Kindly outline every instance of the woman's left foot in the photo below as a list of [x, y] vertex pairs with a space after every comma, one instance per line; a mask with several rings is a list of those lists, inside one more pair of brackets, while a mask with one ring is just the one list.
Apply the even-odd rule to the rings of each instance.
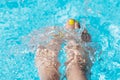
[[35, 59], [35, 63], [38, 70], [39, 75], [41, 79], [42, 80], [59, 80], [59, 74], [58, 70], [59, 66], [59, 63], [57, 59], [57, 53], [52, 50], [45, 48], [47, 47], [40, 46], [37, 50]]

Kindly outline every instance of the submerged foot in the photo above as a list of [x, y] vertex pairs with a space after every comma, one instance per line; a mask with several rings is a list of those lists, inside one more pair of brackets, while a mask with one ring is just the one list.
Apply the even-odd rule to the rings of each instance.
[[58, 73], [59, 62], [57, 60], [57, 54], [53, 51], [42, 46], [40, 46], [37, 50], [35, 59], [35, 63], [38, 70], [39, 75], [41, 79], [42, 80], [59, 80], [59, 71]]
[[84, 76], [86, 64], [86, 62], [81, 53], [80, 54], [81, 47], [74, 41], [70, 41], [66, 47], [67, 58], [66, 67], [67, 65], [66, 70], [66, 75], [68, 80], [86, 80], [85, 76]]
[[79, 29], [80, 27], [80, 26], [79, 22], [74, 19], [69, 19], [66, 23], [66, 29]]

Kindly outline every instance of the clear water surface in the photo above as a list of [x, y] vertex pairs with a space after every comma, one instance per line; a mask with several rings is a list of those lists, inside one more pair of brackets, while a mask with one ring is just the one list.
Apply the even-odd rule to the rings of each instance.
[[[89, 78], [89, 80], [120, 80], [120, 1], [118, 0], [0, 0], [0, 80], [39, 80], [39, 79], [36, 68], [34, 64], [34, 61], [35, 53], [30, 50], [26, 44], [28, 43], [30, 34], [34, 31], [40, 29], [38, 28], [42, 28], [50, 26], [64, 26], [63, 24], [66, 20], [70, 18], [74, 18], [80, 21], [82, 26], [86, 26], [89, 32], [92, 36], [92, 41], [100, 45], [98, 49], [101, 49], [101, 54], [100, 59], [96, 59], [95, 63], [93, 65], [91, 70], [91, 74]], [[62, 74], [63, 72], [65, 67], [61, 67], [60, 70]], [[61, 58], [63, 57], [59, 57], [60, 61], [65, 60]], [[59, 54], [63, 56], [65, 55], [61, 54]]]

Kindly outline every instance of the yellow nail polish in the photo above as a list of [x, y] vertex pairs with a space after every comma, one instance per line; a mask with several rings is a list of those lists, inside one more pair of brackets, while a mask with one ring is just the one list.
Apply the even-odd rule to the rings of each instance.
[[74, 25], [75, 24], [75, 20], [74, 19], [70, 19], [69, 22], [70, 25]]

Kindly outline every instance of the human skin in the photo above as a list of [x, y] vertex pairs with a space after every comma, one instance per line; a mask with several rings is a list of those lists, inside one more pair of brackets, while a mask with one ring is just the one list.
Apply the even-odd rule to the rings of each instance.
[[66, 74], [67, 80], [86, 80], [85, 72], [84, 68], [85, 70], [86, 65], [86, 61], [83, 57], [81, 53], [81, 52], [84, 53], [84, 51], [81, 46], [74, 41], [75, 40], [70, 40], [66, 46], [65, 47], [66, 52], [67, 56], [66, 69]]
[[79, 22], [78, 22], [73, 19], [69, 19], [66, 23], [65, 28], [68, 29], [73, 29], [71, 30], [76, 29], [80, 28], [80, 26]]
[[[66, 70], [66, 74], [67, 80], [87, 80], [86, 76], [85, 75], [85, 71], [81, 69], [83, 68], [80, 68], [80, 64], [78, 63], [79, 59], [80, 58], [74, 58], [74, 60], [73, 58], [71, 62], [67, 62], [71, 64], [72, 65], [68, 65], [70, 66], [69, 69], [70, 70]], [[81, 38], [83, 43], [90, 42], [91, 41], [91, 37], [89, 33], [88, 33], [86, 29], [84, 29], [82, 33]], [[85, 49], [83, 49], [79, 46], [77, 47], [81, 49], [80, 50], [78, 49], [72, 49], [72, 52], [68, 53], [70, 52], [67, 52], [71, 50], [68, 48], [67, 47], [66, 52], [67, 56], [72, 53], [75, 54], [75, 53], [80, 54], [80, 52], [84, 53], [84, 57], [88, 57], [87, 56], [87, 53], [83, 50]], [[80, 24], [79, 23], [75, 21], [75, 24], [74, 25], [70, 25], [69, 23], [69, 19], [66, 24], [66, 26], [67, 24], [66, 29], [79, 29], [80, 28]], [[73, 45], [71, 46], [76, 47], [76, 45], [75, 41], [73, 41]], [[69, 39], [68, 45], [70, 43], [71, 45], [72, 43], [71, 44]], [[88, 61], [87, 58], [86, 59], [86, 63]], [[70, 58], [72, 57], [68, 57], [68, 61], [69, 59]], [[78, 55], [74, 56], [77, 57], [77, 56], [80, 57]], [[86, 65], [82, 66], [85, 67], [85, 66]]]
[[[38, 70], [38, 74], [39, 74], [41, 80], [59, 80], [59, 72], [58, 74], [59, 62], [57, 61], [57, 57], [59, 56], [57, 56], [60, 49], [60, 46], [62, 42], [59, 38], [57, 38], [52, 40], [51, 40], [49, 44], [48, 43], [47, 47], [43, 47], [43, 46], [38, 47], [36, 54], [35, 60], [36, 66]], [[78, 60], [77, 58], [73, 60], [74, 61], [72, 66], [71, 64], [69, 68], [69, 73], [66, 69], [66, 76], [68, 80], [86, 80], [85, 74], [83, 73], [85, 73], [79, 66], [81, 65], [77, 62]], [[66, 23], [66, 29], [75, 29], [80, 28], [80, 27], [79, 23], [74, 20], [74, 22], [71, 26], [69, 23], [69, 19]], [[45, 50], [44, 49], [48, 50], [45, 52], [44, 51], [42, 56], [41, 54], [41, 50]], [[72, 51], [78, 52], [78, 50], [74, 50]], [[52, 58], [52, 60], [47, 59], [49, 58]], [[50, 63], [55, 62], [52, 64]], [[68, 62], [71, 63], [72, 65], [72, 62]], [[52, 54], [54, 55], [51, 55]], [[48, 65], [49, 64], [51, 65]]]
[[[35, 61], [36, 66], [38, 70], [38, 75], [39, 75], [41, 80], [59, 80], [59, 74], [58, 70], [59, 66], [59, 63], [57, 59], [58, 55], [58, 52], [60, 48], [61, 40], [59, 39], [60, 40], [56, 39], [55, 39], [51, 40], [51, 42], [46, 46], [48, 47], [44, 47], [42, 46], [38, 47], [36, 54]], [[44, 50], [43, 52], [41, 51]]]
[[72, 64], [69, 72], [69, 76], [67, 76], [67, 80], [86, 80], [85, 73], [79, 68], [78, 63], [77, 63], [73, 65]]

